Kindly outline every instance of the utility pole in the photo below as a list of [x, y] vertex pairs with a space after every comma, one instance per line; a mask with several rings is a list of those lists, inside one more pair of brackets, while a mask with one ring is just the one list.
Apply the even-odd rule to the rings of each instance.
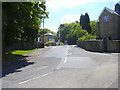
[[44, 14], [43, 16], [43, 45], [44, 43]]
[[43, 13], [43, 35], [42, 46], [44, 49], [44, 20], [45, 18]]
[[60, 21], [59, 23], [59, 29], [58, 27], [59, 34], [58, 35], [59, 39], [58, 42], [60, 46], [61, 37], [60, 30]]

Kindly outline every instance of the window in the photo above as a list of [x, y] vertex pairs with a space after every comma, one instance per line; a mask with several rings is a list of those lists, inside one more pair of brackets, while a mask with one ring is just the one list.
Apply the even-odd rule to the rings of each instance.
[[51, 41], [55, 41], [55, 40], [54, 36], [48, 36], [48, 40]]
[[104, 22], [109, 22], [109, 16], [104, 16]]

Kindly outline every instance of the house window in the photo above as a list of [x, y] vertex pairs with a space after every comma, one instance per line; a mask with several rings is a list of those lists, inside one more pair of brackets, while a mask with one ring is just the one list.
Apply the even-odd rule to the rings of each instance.
[[49, 41], [55, 41], [54, 36], [50, 36], [48, 37]]
[[109, 22], [109, 16], [104, 16], [104, 22]]

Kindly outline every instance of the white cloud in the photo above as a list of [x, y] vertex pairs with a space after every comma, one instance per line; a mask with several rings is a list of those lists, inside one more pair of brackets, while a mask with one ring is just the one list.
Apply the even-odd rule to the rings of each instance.
[[54, 10], [56, 10], [60, 7], [59, 4], [58, 0], [46, 0], [46, 4], [47, 8]]
[[119, 2], [119, 0], [46, 0], [46, 4], [47, 8], [54, 10], [58, 10], [58, 9], [63, 7], [64, 8], [72, 8], [76, 6], [78, 6], [82, 4], [85, 4], [91, 2]]
[[55, 25], [52, 24], [52, 22], [47, 23], [47, 26], [45, 23], [45, 28], [47, 28], [53, 31], [53, 32], [57, 32], [58, 30], [59, 24], [68, 23], [74, 22], [79, 20], [80, 16], [81, 15], [73, 15], [67, 14], [69, 15], [65, 15], [65, 16], [61, 18], [59, 23]]
[[60, 23], [62, 24], [63, 23], [69, 23], [77, 21], [79, 21], [80, 15], [66, 15], [60, 19]]

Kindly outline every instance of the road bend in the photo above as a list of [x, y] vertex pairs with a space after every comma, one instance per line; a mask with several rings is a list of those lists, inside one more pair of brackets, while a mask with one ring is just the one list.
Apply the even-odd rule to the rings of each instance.
[[16, 72], [10, 73], [2, 78], [2, 88], [118, 88], [118, 53], [102, 53], [90, 52], [80, 48], [74, 45], [66, 45], [64, 46], [57, 46], [45, 47], [47, 48], [37, 50], [37, 51], [26, 54], [26, 55], [30, 57], [26, 57], [29, 63], [30, 62], [34, 62], [33, 64], [23, 67], [17, 70]]

